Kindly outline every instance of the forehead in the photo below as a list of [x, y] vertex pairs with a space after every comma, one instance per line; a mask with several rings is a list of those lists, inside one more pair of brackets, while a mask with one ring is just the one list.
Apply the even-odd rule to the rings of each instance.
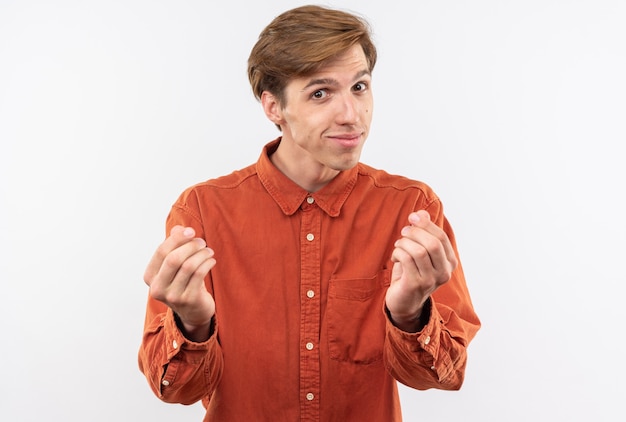
[[352, 83], [352, 79], [361, 77], [370, 73], [368, 62], [361, 46], [357, 44], [323, 63], [318, 70], [311, 74], [304, 76], [296, 77], [291, 79], [289, 85], [293, 84], [303, 86], [308, 86], [316, 83], [316, 81], [327, 80], [333, 80], [337, 83], [347, 79]]

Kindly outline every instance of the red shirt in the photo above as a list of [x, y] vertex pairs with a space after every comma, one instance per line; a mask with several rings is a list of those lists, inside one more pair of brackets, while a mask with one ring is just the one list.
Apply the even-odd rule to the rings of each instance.
[[165, 401], [189, 404], [202, 399], [207, 411], [205, 421], [401, 421], [401, 415], [396, 380], [417, 389], [459, 389], [463, 381], [468, 345], [481, 325], [473, 309], [460, 264], [451, 280], [431, 295], [429, 323], [419, 333], [406, 333], [393, 326], [385, 313], [384, 296], [390, 283], [391, 253], [410, 212], [425, 209], [448, 235], [456, 251], [453, 232], [444, 216], [440, 200], [427, 185], [360, 164], [336, 177], [322, 189], [311, 194], [296, 185], [273, 166], [268, 156], [278, 147], [278, 140], [267, 145], [257, 163], [234, 173], [190, 187], [175, 201], [167, 220], [167, 233], [177, 224], [193, 227], [215, 252], [217, 263], [206, 278], [206, 286], [216, 302], [215, 331], [204, 344], [187, 341], [177, 327], [172, 311], [156, 300], [148, 299], [144, 336], [139, 353], [139, 365], [156, 395]]

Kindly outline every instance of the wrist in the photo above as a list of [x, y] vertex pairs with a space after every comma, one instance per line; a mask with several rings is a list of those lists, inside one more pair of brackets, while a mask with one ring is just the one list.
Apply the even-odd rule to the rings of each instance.
[[214, 329], [214, 316], [207, 323], [199, 324], [191, 324], [184, 321], [176, 314], [174, 314], [176, 324], [179, 329], [185, 338], [193, 342], [201, 343], [209, 339], [213, 333]]
[[389, 317], [393, 325], [401, 330], [406, 332], [413, 333], [420, 331], [424, 327], [421, 323], [421, 317], [423, 312], [420, 310], [418, 314], [413, 316], [399, 316], [389, 312]]
[[427, 325], [430, 318], [431, 308], [431, 302], [428, 298], [421, 307], [412, 313], [408, 314], [403, 314], [393, 313], [387, 308], [387, 313], [389, 318], [393, 325], [403, 331], [411, 333], [415, 333], [420, 331]]

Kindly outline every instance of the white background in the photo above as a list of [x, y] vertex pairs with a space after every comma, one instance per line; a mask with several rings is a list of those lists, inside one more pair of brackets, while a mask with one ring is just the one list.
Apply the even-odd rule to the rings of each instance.
[[[624, 270], [624, 144], [626, 140], [626, 2], [617, 0], [335, 1], [326, 4], [359, 12], [371, 21], [380, 57], [373, 77], [376, 106], [373, 129], [362, 158], [365, 163], [428, 182], [442, 198], [456, 233], [474, 303], [484, 326], [470, 347], [466, 383], [459, 392], [401, 390], [406, 421], [625, 421]], [[137, 366], [136, 355], [141, 335], [147, 289], [142, 280], [145, 264], [164, 235], [164, 221], [171, 203], [186, 186], [254, 163], [265, 143], [279, 135], [251, 94], [246, 75], [246, 60], [260, 30], [282, 11], [303, 4], [299, 1], [56, 1], [0, 0], [0, 366], [0, 418], [4, 421], [201, 421], [202, 406], [167, 405], [154, 398]]]

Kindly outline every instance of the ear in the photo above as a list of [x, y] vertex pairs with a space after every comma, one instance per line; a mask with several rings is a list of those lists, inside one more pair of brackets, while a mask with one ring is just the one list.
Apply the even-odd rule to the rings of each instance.
[[279, 100], [271, 93], [267, 91], [264, 91], [261, 96], [261, 103], [264, 111], [268, 119], [278, 126], [281, 126], [284, 122], [282, 110]]

